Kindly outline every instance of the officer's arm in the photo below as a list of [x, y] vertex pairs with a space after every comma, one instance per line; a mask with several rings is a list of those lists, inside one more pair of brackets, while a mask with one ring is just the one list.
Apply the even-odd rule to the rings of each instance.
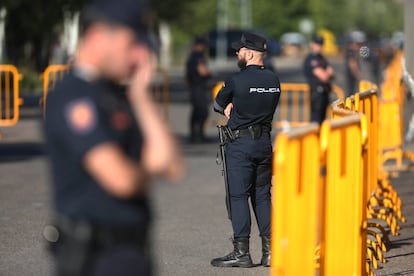
[[141, 167], [126, 156], [116, 143], [106, 142], [97, 145], [88, 151], [83, 158], [84, 166], [90, 175], [92, 175], [102, 187], [105, 190], [112, 195], [121, 198], [130, 198], [140, 193], [145, 192], [146, 188], [146, 182], [147, 174], [146, 169]]
[[314, 67], [312, 71], [313, 73], [321, 82], [326, 83], [330, 81], [332, 77], [332, 75], [329, 71], [324, 69], [321, 67]]
[[211, 74], [208, 69], [204, 62], [199, 62], [197, 66], [197, 70], [199, 74], [200, 75], [204, 77], [211, 77]]
[[225, 110], [232, 101], [233, 97], [233, 93], [234, 87], [232, 79], [230, 78], [224, 82], [223, 86], [217, 95], [214, 104], [213, 108], [215, 112], [225, 115]]

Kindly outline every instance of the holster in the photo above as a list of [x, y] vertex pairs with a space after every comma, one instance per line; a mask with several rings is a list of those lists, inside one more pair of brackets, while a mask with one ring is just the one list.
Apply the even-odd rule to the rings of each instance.
[[91, 253], [94, 247], [93, 233], [91, 225], [85, 222], [78, 222], [75, 224], [60, 221], [46, 227], [53, 228], [57, 234], [57, 240], [51, 240], [45, 236], [49, 249], [58, 261], [58, 267], [59, 275], [70, 276], [78, 276], [87, 275], [87, 270], [91, 255]]

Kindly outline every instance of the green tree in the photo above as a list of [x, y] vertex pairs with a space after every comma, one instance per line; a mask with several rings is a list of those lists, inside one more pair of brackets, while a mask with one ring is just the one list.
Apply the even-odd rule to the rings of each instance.
[[[57, 34], [57, 28], [62, 22], [64, 18], [65, 12], [71, 12], [79, 10], [82, 6], [85, 0], [56, 0], [52, 1], [44, 0], [33, 0], [29, 2], [22, 0], [3, 0], [3, 7], [7, 9], [6, 26], [6, 51], [9, 62], [18, 65], [26, 65], [30, 64], [35, 70], [42, 71], [47, 64], [50, 49], [52, 44], [56, 38]], [[32, 49], [27, 57], [28, 48]]]

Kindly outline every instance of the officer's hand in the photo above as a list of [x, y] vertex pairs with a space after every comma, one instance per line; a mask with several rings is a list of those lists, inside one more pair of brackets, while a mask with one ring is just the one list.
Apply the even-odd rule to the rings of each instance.
[[157, 66], [157, 61], [155, 56], [147, 47], [143, 46], [137, 46], [135, 50], [133, 58], [134, 58], [134, 71], [132, 75], [131, 81], [131, 85], [137, 84], [134, 86], [144, 88], [139, 90], [144, 90], [148, 91], [151, 85]]
[[331, 81], [335, 79], [335, 73], [333, 68], [329, 66], [327, 69], [327, 72], [330, 76], [330, 78], [329, 78]]
[[231, 112], [233, 107], [233, 104], [231, 103], [229, 103], [226, 107], [224, 111], [224, 115], [228, 118], [226, 119], [230, 119]]

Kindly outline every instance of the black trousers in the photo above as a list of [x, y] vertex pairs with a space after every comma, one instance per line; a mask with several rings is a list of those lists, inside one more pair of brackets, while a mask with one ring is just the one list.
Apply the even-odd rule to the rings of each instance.
[[311, 89], [311, 107], [310, 105], [311, 113], [311, 122], [315, 122], [319, 124], [321, 124], [325, 118], [326, 116], [327, 109], [329, 105], [329, 95], [330, 91], [324, 90], [326, 91], [321, 92], [316, 89]]
[[272, 156], [272, 148], [270, 136], [263, 136], [255, 140], [249, 137], [241, 137], [226, 145], [226, 156], [230, 197], [232, 224], [235, 238], [243, 238], [250, 237], [251, 227], [251, 217], [248, 199], [250, 198], [253, 211], [257, 220], [260, 236], [270, 237], [271, 201]]
[[202, 84], [198, 85], [190, 85], [191, 95], [191, 102], [192, 108], [190, 118], [190, 131], [191, 139], [201, 139], [205, 137], [204, 132], [204, 126], [209, 114], [208, 109], [210, 101], [208, 92], [207, 85]]

